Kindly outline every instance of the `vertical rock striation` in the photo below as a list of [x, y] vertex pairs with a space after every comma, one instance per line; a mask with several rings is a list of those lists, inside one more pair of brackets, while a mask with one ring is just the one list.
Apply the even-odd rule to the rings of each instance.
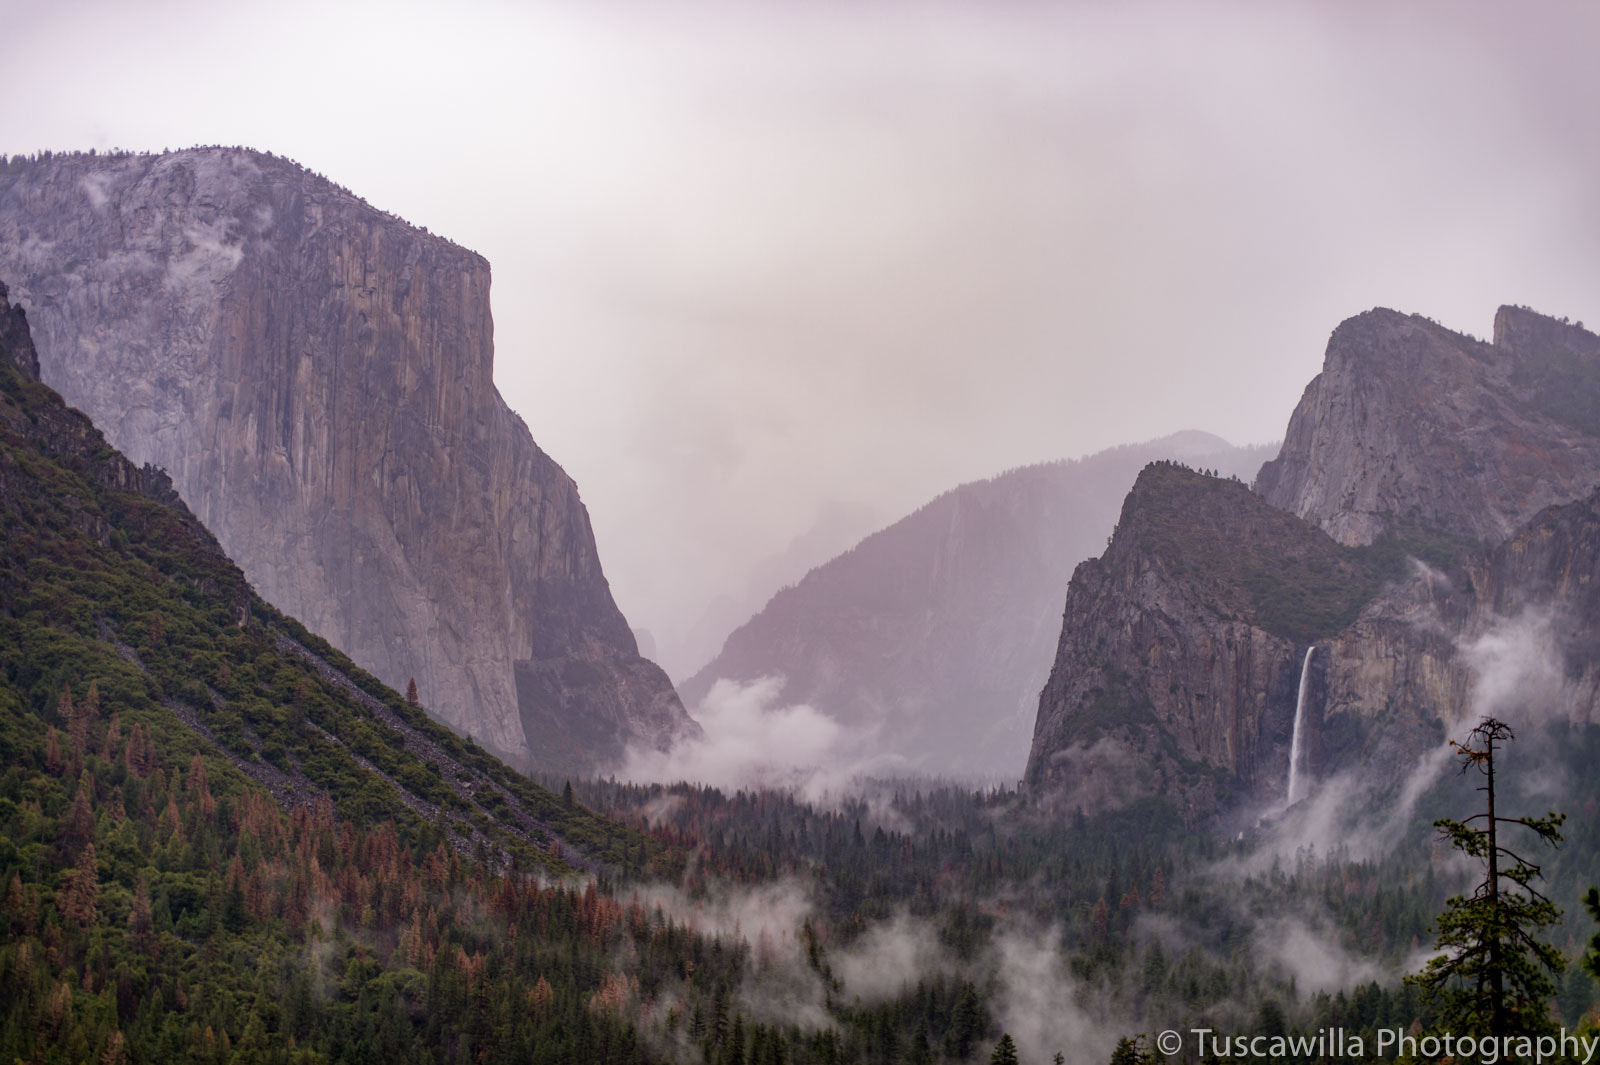
[[180, 492], [266, 599], [296, 616], [393, 687], [415, 676], [423, 703], [444, 720], [525, 765], [578, 769], [604, 766], [632, 742], [662, 747], [682, 730], [697, 731], [661, 670], [642, 658], [603, 576], [587, 514], [573, 482], [537, 445], [494, 387], [489, 265], [482, 257], [376, 210], [347, 192], [285, 160], [243, 150], [199, 149], [156, 156], [65, 156], [9, 163], [0, 173], [0, 271], [29, 309], [44, 379], [94, 419], [129, 456], [167, 468]]

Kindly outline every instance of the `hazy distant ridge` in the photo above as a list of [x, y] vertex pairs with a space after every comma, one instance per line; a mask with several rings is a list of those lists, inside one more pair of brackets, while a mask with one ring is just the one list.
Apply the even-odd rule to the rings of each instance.
[[858, 754], [902, 755], [904, 769], [1017, 777], [1026, 758], [1038, 696], [1053, 659], [1067, 583], [1076, 564], [1102, 549], [1136, 471], [1155, 458], [1173, 458], [1247, 478], [1274, 447], [1235, 448], [1216, 436], [1190, 431], [1073, 460], [1024, 467], [952, 489], [774, 595], [765, 608], [733, 633], [716, 659], [682, 685], [682, 696], [693, 707], [720, 678], [742, 681], [781, 674], [783, 703], [808, 703], [861, 733]]

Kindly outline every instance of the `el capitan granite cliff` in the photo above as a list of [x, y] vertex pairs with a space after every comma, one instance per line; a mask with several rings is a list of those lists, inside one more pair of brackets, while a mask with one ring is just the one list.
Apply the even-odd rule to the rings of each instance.
[[210, 148], [150, 156], [63, 156], [11, 161], [0, 172], [0, 275], [12, 279], [12, 299], [27, 305], [44, 379], [103, 428], [109, 440], [135, 459], [165, 467], [184, 498], [266, 599], [318, 631], [388, 684], [402, 688], [415, 676], [422, 702], [442, 719], [527, 767], [578, 770], [606, 765], [632, 743], [661, 747], [681, 732], [698, 732], [662, 671], [641, 656], [603, 574], [586, 511], [571, 479], [540, 448], [494, 387], [489, 265], [482, 257], [374, 209], [343, 189], [285, 160], [245, 150]]
[[1363, 764], [1398, 771], [1474, 713], [1509, 709], [1493, 703], [1502, 687], [1481, 683], [1495, 649], [1535, 631], [1528, 659], [1549, 648], [1551, 661], [1495, 661], [1497, 675], [1516, 670], [1517, 717], [1594, 721], [1600, 712], [1600, 645], [1593, 614], [1593, 579], [1600, 576], [1600, 424], [1588, 399], [1600, 394], [1600, 337], [1527, 310], [1501, 308], [1492, 345], [1451, 332], [1423, 318], [1375, 310], [1342, 324], [1330, 340], [1326, 365], [1296, 409], [1279, 456], [1264, 466], [1254, 490], [1173, 465], [1152, 465], [1139, 477], [1106, 555], [1080, 565], [1071, 582], [1055, 666], [1042, 694], [1025, 784], [1039, 797], [1068, 808], [1104, 809], [1156, 795], [1173, 801], [1190, 820], [1236, 804], [1271, 805], [1286, 799], [1291, 740], [1302, 671], [1307, 687], [1301, 771], [1314, 778]]

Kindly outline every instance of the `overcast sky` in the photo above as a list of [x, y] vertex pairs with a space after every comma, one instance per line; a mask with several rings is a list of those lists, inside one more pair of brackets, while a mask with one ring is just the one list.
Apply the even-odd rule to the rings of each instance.
[[7, 40], [0, 76], [0, 152], [241, 144], [293, 157], [386, 209], [483, 253], [493, 264], [498, 386], [541, 443], [579, 482], [618, 601], [634, 623], [670, 640], [719, 592], [741, 590], [753, 562], [782, 550], [831, 501], [868, 504], [889, 520], [958, 481], [1192, 427], [1247, 443], [1277, 438], [1339, 320], [1376, 304], [1417, 312], [1481, 336], [1504, 301], [1600, 323], [1600, 24], [1594, 4], [1328, 4], [743, 2], [363, 4], [0, 2]]

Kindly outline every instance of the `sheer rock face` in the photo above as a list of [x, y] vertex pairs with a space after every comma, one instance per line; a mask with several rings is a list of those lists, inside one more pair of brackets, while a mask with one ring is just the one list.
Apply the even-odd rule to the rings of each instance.
[[1359, 762], [1399, 768], [1444, 737], [1445, 727], [1466, 705], [1473, 677], [1457, 641], [1469, 622], [1470, 602], [1445, 575], [1408, 563], [1399, 551], [1381, 556], [1340, 546], [1317, 527], [1266, 504], [1242, 485], [1159, 464], [1140, 475], [1106, 555], [1080, 565], [1069, 587], [1063, 631], [1054, 668], [1043, 690], [1025, 784], [1034, 794], [1063, 809], [1112, 809], [1149, 795], [1165, 798], [1192, 820], [1235, 805], [1269, 809], [1286, 798], [1297, 699], [1308, 648], [1315, 648], [1304, 676], [1308, 695], [1302, 729], [1302, 773], [1311, 780]]
[[1494, 342], [1490, 345], [1450, 331], [1422, 318], [1379, 309], [1348, 319], [1332, 334], [1322, 373], [1311, 382], [1293, 414], [1279, 456], [1262, 467], [1255, 488], [1270, 503], [1313, 522], [1344, 544], [1369, 544], [1385, 532], [1416, 527], [1485, 543], [1500, 542], [1544, 507], [1583, 497], [1600, 482], [1600, 387], [1600, 337], [1527, 310], [1503, 306], [1496, 317]]
[[1344, 323], [1334, 335], [1323, 374], [1307, 389], [1278, 458], [1262, 468], [1255, 491], [1166, 465], [1141, 473], [1106, 555], [1081, 565], [1072, 578], [1056, 663], [1042, 694], [1025, 784], [1035, 795], [1062, 808], [1105, 809], [1153, 795], [1172, 800], [1191, 818], [1236, 805], [1271, 807], [1286, 798], [1290, 741], [1305, 652], [1315, 647], [1308, 673], [1302, 771], [1313, 780], [1362, 764], [1388, 780], [1404, 779], [1420, 756], [1489, 712], [1520, 726], [1538, 720], [1600, 721], [1600, 473], [1600, 337], [1529, 311], [1502, 307], [1491, 346], [1421, 320], [1378, 310]]
[[401, 689], [415, 676], [423, 704], [459, 730], [526, 764], [548, 768], [602, 767], [634, 741], [661, 747], [681, 730], [697, 731], [661, 670], [638, 656], [633, 636], [610, 594], [576, 485], [537, 445], [494, 388], [489, 266], [483, 258], [382, 213], [292, 163], [248, 151], [205, 149], [146, 157], [57, 157], [0, 169], [0, 273], [28, 308], [45, 380], [102, 426], [109, 440], [135, 459], [166, 467], [184, 498], [267, 599], [324, 635], [383, 681]]
[[1264, 449], [1232, 447], [1218, 437], [1191, 431], [1070, 461], [1026, 467], [955, 488], [812, 571], [729, 636], [719, 656], [680, 687], [692, 706], [720, 679], [749, 682], [765, 676], [782, 676], [781, 701], [814, 705], [860, 734], [857, 754], [895, 756], [895, 767], [942, 774], [979, 774], [1015, 780], [1025, 760], [1039, 692], [1053, 658], [1060, 629], [1061, 596], [1076, 563], [1100, 549], [1115, 522], [1120, 500], [1141, 467], [1156, 457], [1175, 457], [1249, 476]]
[[1232, 548], [1236, 543], [1332, 557], [1338, 548], [1319, 531], [1262, 503], [1241, 483], [1212, 478], [1175, 466], [1155, 463], [1139, 475], [1105, 555], [1078, 565], [1068, 589], [1063, 627], [1053, 668], [1040, 696], [1037, 721], [1024, 781], [1031, 791], [1087, 812], [1119, 806], [1146, 795], [1167, 795], [1190, 814], [1209, 812], [1231, 788], [1264, 794], [1284, 787], [1299, 660], [1294, 640], [1265, 630], [1252, 615], [1251, 599], [1234, 572]]

